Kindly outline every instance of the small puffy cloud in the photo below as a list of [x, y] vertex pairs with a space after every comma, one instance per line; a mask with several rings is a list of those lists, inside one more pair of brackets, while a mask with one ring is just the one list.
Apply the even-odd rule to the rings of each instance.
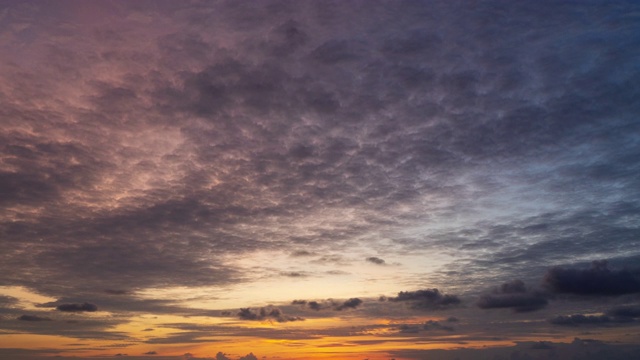
[[385, 260], [382, 259], [377, 257], [370, 257], [366, 258], [366, 261], [370, 262], [377, 265], [384, 265], [386, 264]]
[[354, 309], [361, 305], [364, 302], [358, 298], [351, 298], [342, 302], [338, 302], [332, 299], [330, 299], [319, 301], [293, 300], [292, 305], [306, 305], [309, 309], [313, 310], [318, 311], [326, 309], [332, 309], [338, 311], [349, 309]]
[[361, 299], [357, 298], [352, 298], [345, 301], [341, 304], [336, 307], [335, 306], [335, 310], [342, 311], [340, 310], [348, 309], [352, 309], [356, 308], [364, 302]]
[[155, 351], [151, 351], [144, 353], [144, 355], [157, 355], [157, 352]]
[[226, 356], [227, 355], [221, 352], [218, 352], [216, 355], [215, 360], [231, 360], [230, 358]]
[[241, 320], [257, 321], [274, 320], [278, 322], [302, 321], [304, 319], [300, 317], [286, 316], [279, 308], [273, 308], [268, 307], [264, 308], [261, 308], [255, 311], [249, 308], [241, 308], [237, 315]]
[[98, 310], [97, 306], [94, 304], [88, 303], [84, 302], [86, 303], [79, 304], [77, 303], [63, 304], [56, 306], [57, 310], [65, 312], [94, 312]]
[[441, 293], [438, 289], [434, 288], [435, 289], [427, 289], [423, 290], [399, 292], [397, 296], [388, 298], [389, 301], [398, 302], [408, 302], [412, 304], [412, 308], [419, 309], [428, 309], [430, 310], [441, 309], [460, 304], [461, 300], [455, 295], [445, 294]]
[[540, 310], [548, 305], [548, 301], [542, 293], [535, 291], [530, 291], [521, 280], [515, 280], [503, 284], [499, 287], [494, 289], [492, 293], [481, 296], [477, 303], [478, 307], [483, 309], [506, 308], [511, 308], [515, 312], [526, 312]]
[[316, 301], [310, 301], [309, 303], [308, 301], [308, 306], [310, 309], [318, 311], [322, 309], [323, 308], [322, 304]]
[[257, 360], [257, 357], [252, 353], [251, 353], [247, 354], [247, 355], [240, 358], [238, 359], [241, 360]]
[[46, 317], [42, 317], [34, 315], [22, 315], [16, 319], [23, 321], [52, 321], [52, 319]]
[[640, 292], [640, 276], [626, 269], [618, 270], [610, 270], [606, 261], [594, 261], [591, 268], [587, 269], [571, 269], [556, 267], [549, 270], [544, 277], [544, 284], [552, 291], [559, 293], [567, 293], [581, 295], [596, 295], [611, 296], [635, 293]]

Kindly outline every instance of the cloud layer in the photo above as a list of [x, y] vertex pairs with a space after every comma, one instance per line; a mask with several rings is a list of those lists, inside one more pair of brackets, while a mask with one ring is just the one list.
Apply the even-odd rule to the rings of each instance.
[[[77, 1], [43, 2], [26, 0], [0, 3], [0, 228], [0, 330], [10, 333], [49, 335], [161, 347], [135, 349], [146, 358], [163, 354], [162, 344], [200, 344], [228, 333], [243, 339], [292, 337], [287, 349], [373, 347], [383, 341], [364, 337], [385, 334], [409, 336], [415, 344], [452, 344], [446, 335], [454, 330], [462, 342], [547, 341], [523, 334], [544, 334], [549, 326], [569, 339], [577, 335], [575, 327], [596, 326], [605, 330], [626, 327], [635, 335], [640, 277], [637, 264], [640, 257], [640, 130], [639, 5], [632, 1], [539, 2], [465, 1], [239, 1], [197, 2], [120, 1], [86, 4]], [[346, 319], [363, 328], [348, 330], [339, 324], [297, 333], [296, 327]], [[251, 351], [239, 339], [230, 352], [221, 346], [218, 358], [238, 358]], [[104, 350], [105, 343], [73, 341], [75, 352]], [[383, 355], [420, 359], [425, 353], [401, 349]], [[497, 333], [488, 339], [477, 335], [485, 322]], [[159, 331], [127, 333], [125, 323]], [[523, 323], [513, 324], [507, 311], [487, 309], [512, 309]], [[322, 337], [345, 336], [331, 344], [313, 342]], [[460, 319], [453, 328], [445, 319], [453, 315]], [[179, 326], [173, 316], [190, 317]], [[119, 348], [110, 355], [134, 354]]]

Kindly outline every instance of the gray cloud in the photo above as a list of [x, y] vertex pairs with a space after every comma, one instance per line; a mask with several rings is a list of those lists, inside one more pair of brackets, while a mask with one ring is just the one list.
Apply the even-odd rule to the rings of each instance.
[[43, 317], [35, 315], [28, 315], [24, 314], [26, 315], [22, 315], [16, 319], [23, 321], [51, 321], [53, 320], [47, 317]]
[[606, 313], [610, 316], [620, 318], [640, 318], [640, 305], [633, 306], [622, 306], [611, 309]]
[[252, 353], [250, 353], [246, 355], [238, 359], [241, 360], [255, 360], [259, 359]]
[[354, 309], [361, 305], [363, 302], [361, 299], [357, 298], [351, 298], [336, 306], [334, 310], [341, 311], [347, 309]]
[[593, 261], [591, 269], [569, 269], [557, 267], [549, 270], [544, 278], [544, 284], [554, 291], [560, 293], [569, 293], [581, 295], [619, 295], [640, 292], [640, 273], [631, 271], [627, 269], [617, 270], [610, 270], [606, 261]]
[[78, 304], [75, 303], [71, 304], [61, 304], [56, 307], [57, 310], [64, 312], [94, 312], [98, 310], [98, 307], [94, 304], [88, 303], [84, 302], [86, 303]]
[[558, 325], [568, 326], [591, 325], [605, 325], [614, 321], [611, 318], [605, 315], [590, 315], [574, 314], [576, 315], [558, 316], [549, 320], [551, 324]]
[[396, 297], [389, 297], [388, 300], [394, 302], [409, 302], [413, 308], [418, 309], [432, 310], [443, 309], [460, 304], [461, 300], [456, 295], [444, 294], [437, 289], [425, 289], [427, 290], [407, 291], [399, 292]]
[[498, 288], [494, 289], [491, 293], [481, 296], [477, 303], [478, 307], [483, 309], [502, 308], [510, 308], [517, 312], [526, 312], [539, 310], [547, 306], [548, 302], [545, 295], [539, 291], [535, 291], [527, 289], [523, 281], [519, 280], [515, 280], [503, 284]]
[[365, 259], [367, 260], [366, 261], [370, 262], [374, 264], [380, 265], [384, 265], [386, 264], [385, 260], [382, 259], [377, 257], [369, 257]]
[[318, 311], [326, 309], [332, 309], [336, 311], [348, 310], [349, 309], [354, 309], [360, 306], [364, 302], [359, 298], [351, 298], [342, 302], [331, 299], [323, 300], [319, 301], [293, 300], [291, 304], [301, 306], [305, 306], [312, 310]]
[[273, 320], [280, 323], [295, 321], [303, 321], [304, 319], [300, 317], [289, 316], [284, 314], [281, 310], [277, 308], [268, 307], [266, 308], [261, 308], [255, 311], [248, 308], [241, 308], [237, 315], [240, 319], [244, 320], [257, 321], [266, 321]]

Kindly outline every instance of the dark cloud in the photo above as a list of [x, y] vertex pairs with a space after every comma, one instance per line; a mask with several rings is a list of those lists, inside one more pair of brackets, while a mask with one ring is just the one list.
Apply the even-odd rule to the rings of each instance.
[[246, 355], [238, 359], [241, 360], [258, 360], [258, 358], [252, 353], [250, 353]]
[[293, 300], [292, 305], [299, 305], [306, 306], [312, 310], [318, 311], [326, 309], [332, 309], [336, 311], [348, 310], [349, 309], [354, 309], [360, 306], [363, 302], [363, 300], [356, 298], [350, 298], [350, 299], [340, 302], [333, 299], [330, 299], [319, 301]]
[[544, 283], [550, 290], [560, 293], [568, 293], [582, 295], [598, 295], [613, 296], [640, 292], [640, 273], [631, 271], [627, 269], [617, 270], [610, 270], [606, 261], [594, 261], [590, 269], [576, 269], [556, 267], [549, 270], [544, 278]]
[[382, 259], [377, 257], [370, 257], [366, 258], [366, 261], [379, 265], [386, 265], [385, 260]]
[[312, 256], [316, 255], [312, 252], [304, 250], [297, 250], [291, 253], [292, 258], [293, 257], [304, 257]]
[[186, 332], [174, 333], [160, 337], [160, 336], [149, 339], [143, 342], [147, 344], [192, 344], [207, 343], [215, 341], [208, 338], [206, 338], [210, 335], [205, 332], [201, 331], [184, 331]]
[[558, 316], [549, 320], [551, 324], [558, 325], [568, 326], [591, 325], [605, 325], [614, 321], [609, 316], [603, 315], [588, 315], [576, 314], [574, 315], [564, 315]]
[[303, 321], [304, 319], [300, 317], [288, 316], [283, 314], [281, 310], [277, 308], [268, 307], [266, 308], [262, 308], [255, 310], [255, 311], [249, 308], [241, 308], [237, 315], [240, 319], [244, 320], [257, 321], [268, 321], [273, 320], [281, 323], [295, 321]]
[[617, 307], [607, 311], [607, 315], [617, 318], [640, 318], [640, 305], [633, 306], [623, 306]]
[[129, 293], [125, 290], [119, 290], [107, 289], [106, 288], [105, 293], [113, 295], [125, 295]]
[[35, 315], [22, 315], [16, 319], [23, 321], [51, 321], [53, 320], [47, 317], [43, 317]]
[[347, 300], [335, 307], [335, 310], [340, 311], [347, 309], [354, 309], [361, 305], [363, 302], [361, 299], [357, 298], [352, 298]]
[[3, 307], [15, 304], [18, 302], [18, 299], [10, 296], [0, 295], [0, 307]]
[[436, 330], [447, 331], [451, 332], [454, 331], [454, 328], [450, 326], [444, 325], [442, 324], [438, 321], [428, 320], [430, 321], [425, 322], [423, 326], [423, 329], [427, 331]]
[[293, 271], [289, 272], [282, 272], [281, 275], [287, 277], [294, 277], [292, 278], [301, 277], [306, 277], [310, 276], [305, 272]]
[[388, 298], [389, 301], [398, 302], [409, 302], [413, 308], [418, 309], [433, 310], [446, 308], [460, 304], [461, 300], [456, 295], [444, 294], [437, 289], [431, 289], [412, 291], [405, 291], [399, 292], [397, 296]]
[[544, 341], [540, 341], [531, 345], [531, 349], [544, 350], [553, 349], [553, 346], [548, 342]]
[[218, 352], [216, 355], [215, 359], [218, 360], [231, 360], [230, 358], [226, 356], [227, 355], [221, 352]]
[[483, 309], [504, 308], [510, 308], [517, 312], [526, 312], [539, 310], [549, 305], [545, 295], [539, 291], [534, 291], [527, 289], [523, 281], [519, 280], [515, 280], [503, 284], [499, 287], [494, 289], [492, 293], [481, 296], [477, 303], [478, 307]]
[[309, 301], [308, 303], [308, 307], [313, 310], [318, 311], [322, 309], [323, 309], [323, 305], [320, 303], [316, 301]]
[[56, 309], [63, 312], [94, 312], [98, 310], [97, 306], [93, 304], [84, 302], [80, 304], [76, 303], [68, 304], [62, 304], [57, 306]]

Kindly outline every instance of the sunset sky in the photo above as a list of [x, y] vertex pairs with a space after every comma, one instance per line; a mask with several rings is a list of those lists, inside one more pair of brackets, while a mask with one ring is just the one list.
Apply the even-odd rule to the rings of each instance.
[[640, 359], [640, 2], [599, 0], [249, 1], [0, 0], [0, 358], [21, 360], [122, 358], [146, 360], [461, 359]]

